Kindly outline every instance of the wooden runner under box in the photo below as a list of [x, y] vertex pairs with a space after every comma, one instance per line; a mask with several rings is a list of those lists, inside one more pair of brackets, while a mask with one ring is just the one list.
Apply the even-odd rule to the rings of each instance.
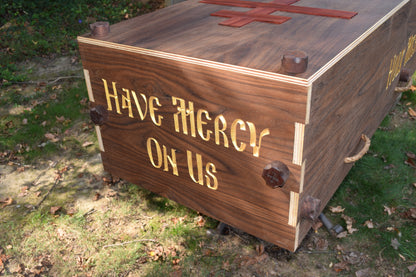
[[113, 25], [108, 29], [104, 23], [95, 23], [92, 33], [78, 38], [90, 100], [93, 106], [91, 116], [96, 125], [105, 170], [152, 191], [284, 248], [294, 251], [311, 227], [311, 220], [316, 219], [352, 166], [344, 160], [369, 145], [362, 139], [373, 134], [398, 97], [394, 90], [402, 68], [416, 70], [416, 0], [349, 0], [301, 0], [249, 1], [227, 0], [191, 0]]

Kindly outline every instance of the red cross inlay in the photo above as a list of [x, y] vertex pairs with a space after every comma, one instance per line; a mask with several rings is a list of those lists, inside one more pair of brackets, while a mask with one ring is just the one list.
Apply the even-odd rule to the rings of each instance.
[[239, 0], [201, 0], [200, 3], [212, 4], [237, 7], [251, 8], [252, 10], [246, 12], [242, 12], [226, 10], [221, 10], [211, 14], [211, 16], [227, 17], [228, 19], [218, 24], [222, 25], [236, 27], [241, 27], [255, 21], [277, 24], [281, 24], [291, 19], [292, 17], [272, 15], [271, 14], [278, 11], [319, 16], [332, 17], [346, 19], [350, 19], [358, 14], [354, 12], [317, 8], [298, 6], [291, 5], [301, 0], [274, 0], [269, 3], [258, 2]]

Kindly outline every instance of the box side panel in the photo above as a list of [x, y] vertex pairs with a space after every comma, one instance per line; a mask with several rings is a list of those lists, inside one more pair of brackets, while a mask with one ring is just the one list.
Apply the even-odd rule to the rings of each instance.
[[[289, 224], [289, 219], [297, 218], [297, 195], [300, 189], [301, 180], [302, 134], [306, 114], [307, 88], [186, 63], [115, 49], [80, 43], [80, 50], [85, 70], [88, 70], [95, 106], [103, 106], [108, 112], [108, 119], [100, 128], [103, 144], [102, 156], [105, 169], [111, 173], [259, 237], [293, 251], [296, 234], [295, 223]], [[284, 189], [273, 189], [266, 185], [262, 177], [263, 168], [276, 159], [289, 167], [290, 174]]]
[[411, 2], [411, 6], [409, 10], [409, 14], [407, 28], [407, 47], [405, 56], [403, 64], [403, 68], [410, 71], [412, 73], [416, 71], [416, 0], [412, 0]]
[[[335, 64], [321, 77], [314, 82], [312, 87], [310, 123], [305, 128], [305, 178], [304, 193], [301, 198], [300, 203], [305, 196], [310, 195], [323, 201], [320, 209], [324, 208], [352, 166], [343, 162], [345, 157], [356, 155], [365, 143], [360, 139], [362, 134], [371, 137], [387, 113], [394, 105], [398, 97], [394, 91], [406, 47], [407, 34], [406, 29], [409, 13], [409, 2], [393, 15], [362, 42], [348, 53], [345, 57]], [[306, 222], [301, 222], [300, 237], [303, 239], [311, 225]]]

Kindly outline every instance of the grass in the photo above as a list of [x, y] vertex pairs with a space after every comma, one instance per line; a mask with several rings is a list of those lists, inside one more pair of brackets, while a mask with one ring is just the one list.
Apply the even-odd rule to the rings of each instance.
[[[17, 112], [3, 115], [0, 118], [0, 130], [2, 138], [0, 142], [0, 151], [4, 152], [12, 149], [19, 148], [16, 154], [29, 162], [38, 157], [49, 153], [53, 153], [65, 147], [65, 143], [53, 143], [44, 135], [51, 134], [59, 140], [68, 128], [78, 121], [85, 121], [87, 117], [86, 109], [88, 105], [85, 85], [81, 82], [75, 87], [49, 87], [41, 88], [37, 94], [28, 97], [10, 89], [8, 93], [0, 100], [4, 106], [11, 102], [17, 103], [13, 106]], [[17, 102], [15, 98], [19, 99]]]

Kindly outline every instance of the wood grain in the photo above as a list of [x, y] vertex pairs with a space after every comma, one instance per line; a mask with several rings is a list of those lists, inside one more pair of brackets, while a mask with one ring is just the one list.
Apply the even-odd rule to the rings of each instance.
[[[350, 52], [314, 82], [311, 95], [311, 108], [310, 123], [306, 126], [305, 135], [305, 156], [306, 164], [305, 175], [304, 196], [310, 195], [321, 200], [323, 209], [353, 165], [344, 163], [344, 158], [355, 154], [363, 147], [364, 143], [361, 139], [361, 134], [372, 135], [386, 115], [396, 102], [397, 96], [394, 92], [394, 84], [386, 90], [388, 74], [392, 57], [397, 54], [405, 48], [406, 34], [406, 24], [408, 17], [409, 4], [406, 4], [387, 21], [380, 26]], [[307, 223], [301, 222], [300, 239], [306, 235]], [[377, 51], [368, 51], [372, 49]]]
[[[280, 82], [243, 75], [165, 59], [157, 59], [151, 56], [141, 55], [109, 48], [80, 43], [80, 49], [84, 67], [88, 69], [96, 105], [107, 105], [102, 78], [117, 83], [118, 91], [128, 88], [147, 95], [158, 97], [163, 108], [158, 113], [164, 117], [162, 127], [156, 127], [149, 119], [142, 121], [128, 117], [126, 111], [122, 114], [117, 114], [114, 110], [110, 112], [108, 122], [100, 127], [105, 151], [102, 155], [105, 169], [114, 174], [201, 212], [289, 249], [294, 250], [295, 227], [288, 224], [290, 204], [290, 191], [299, 192], [301, 166], [292, 164], [294, 143], [295, 122], [304, 122], [306, 111], [307, 88]], [[171, 115], [176, 111], [172, 104], [171, 96], [179, 97], [194, 102], [194, 108], [208, 110], [212, 119], [222, 114], [230, 126], [234, 119], [240, 118], [254, 123], [259, 131], [266, 128], [270, 129], [270, 139], [266, 136], [263, 140], [259, 157], [254, 157], [250, 151], [237, 152], [231, 144], [229, 148], [176, 132]], [[211, 162], [216, 166], [219, 189], [214, 191], [193, 182], [189, 176], [187, 161], [187, 150], [201, 155], [204, 163]], [[171, 171], [166, 172], [151, 165], [146, 148], [147, 138], [155, 138], [160, 145], [164, 145], [169, 149], [175, 148], [178, 167], [178, 176], [174, 176]], [[261, 176], [265, 165], [274, 160], [278, 160], [286, 164], [291, 172], [284, 189], [274, 190], [268, 187]], [[239, 132], [239, 141], [249, 144], [250, 140], [245, 132]], [[204, 128], [213, 129], [212, 120]]]
[[[191, 57], [275, 73], [280, 73], [281, 58], [286, 51], [299, 49], [307, 52], [309, 59], [309, 64], [307, 72], [295, 76], [307, 79], [338, 54], [395, 7], [404, 0], [393, 0], [389, 1], [379, 0], [366, 1], [358, 0], [345, 1], [341, 0], [326, 1], [328, 0], [300, 1], [292, 5], [341, 10], [355, 11], [359, 14], [350, 20], [281, 12], [277, 15], [292, 17], [290, 21], [280, 25], [255, 22], [238, 29], [217, 25], [224, 19], [209, 15], [225, 7], [200, 3], [196, 0], [190, 0], [185, 2], [111, 26], [110, 35], [100, 40], [104, 41]], [[245, 11], [245, 9], [228, 7], [231, 11]]]
[[[239, 29], [218, 25], [221, 19], [210, 16], [222, 6], [204, 4], [192, 0], [112, 26], [110, 34], [95, 40], [87, 35], [78, 38], [82, 61], [89, 80], [89, 93], [94, 105], [108, 106], [104, 81], [108, 82], [109, 90], [117, 88], [121, 107], [118, 113], [114, 101], [107, 122], [97, 129], [103, 139], [100, 143], [104, 167], [109, 172], [226, 223], [290, 250], [295, 250], [310, 228], [310, 223], [299, 218], [299, 207], [308, 196], [322, 200], [322, 210], [352, 166], [343, 163], [344, 158], [355, 154], [362, 146], [360, 140], [361, 134], [372, 135], [397, 98], [393, 91], [397, 78], [386, 88], [392, 58], [407, 47], [407, 42], [416, 32], [416, 0], [368, 1], [316, 0], [307, 4], [300, 1], [290, 6], [302, 11], [308, 4], [311, 8], [357, 11], [358, 15], [346, 22], [335, 18], [326, 18], [282, 12], [270, 15], [293, 17], [282, 26], [252, 22]], [[225, 134], [230, 144], [225, 147], [225, 138], [221, 136], [218, 144], [213, 138], [205, 140], [199, 135], [176, 130], [174, 115], [178, 111], [172, 97], [186, 100], [188, 114], [192, 114], [190, 106], [191, 101], [195, 114], [199, 109], [210, 113], [202, 130], [215, 130], [214, 120], [219, 118], [227, 123]], [[130, 115], [120, 98], [127, 97], [126, 91], [133, 91], [149, 100], [152, 96], [158, 99], [156, 114], [163, 117], [159, 127], [148, 114], [143, 120], [135, 108]], [[280, 61], [284, 52], [293, 49], [305, 50], [310, 60], [306, 72], [295, 76], [286, 74], [280, 69]], [[274, 161], [280, 161], [288, 167], [290, 175], [283, 188], [274, 189], [266, 185], [262, 177], [264, 166]], [[211, 177], [204, 171], [202, 185], [192, 180], [188, 158], [192, 157], [194, 173], [196, 169], [197, 153], [201, 157], [203, 165], [214, 164], [218, 190], [209, 189], [206, 180]], [[257, 137], [266, 128], [271, 133], [263, 138], [259, 157], [255, 157], [250, 140], [249, 123], [255, 125]], [[172, 158], [175, 153], [177, 171], [166, 161], [159, 160], [154, 147], [150, 156], [147, 146], [157, 143]], [[241, 129], [236, 129], [238, 142], [246, 145], [245, 149], [232, 145], [230, 129], [233, 122], [239, 122]], [[247, 12], [243, 7], [227, 7], [229, 13]], [[416, 58], [412, 55], [406, 66], [416, 69]], [[253, 14], [268, 12], [271, 7], [254, 8]], [[155, 155], [160, 167], [151, 161]]]

